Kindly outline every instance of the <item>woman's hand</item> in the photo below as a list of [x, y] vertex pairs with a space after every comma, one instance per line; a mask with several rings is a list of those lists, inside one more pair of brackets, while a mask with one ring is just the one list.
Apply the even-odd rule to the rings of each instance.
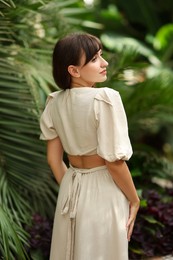
[[140, 202], [135, 202], [137, 203], [130, 203], [129, 206], [129, 218], [126, 226], [127, 230], [127, 238], [129, 242], [132, 234], [135, 221], [137, 213], [139, 208]]
[[140, 202], [136, 189], [134, 185], [133, 180], [127, 165], [125, 161], [121, 160], [120, 161], [110, 162], [106, 161], [106, 164], [111, 175], [112, 175], [113, 179], [117, 185], [122, 191], [124, 193], [130, 204], [129, 205], [129, 218], [126, 226], [127, 228], [127, 237], [129, 241], [130, 241], [136, 217], [139, 207]]

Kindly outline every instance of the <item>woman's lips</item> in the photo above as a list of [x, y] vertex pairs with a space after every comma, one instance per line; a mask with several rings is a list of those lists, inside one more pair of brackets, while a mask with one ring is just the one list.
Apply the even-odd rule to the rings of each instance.
[[99, 73], [101, 74], [105, 74], [103, 75], [107, 74], [107, 70], [104, 70]]

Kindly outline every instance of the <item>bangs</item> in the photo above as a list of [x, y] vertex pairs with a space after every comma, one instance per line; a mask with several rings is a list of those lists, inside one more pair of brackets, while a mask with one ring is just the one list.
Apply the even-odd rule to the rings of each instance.
[[85, 54], [86, 58], [84, 66], [85, 65], [94, 57], [94, 56], [101, 48], [102, 50], [102, 45], [99, 39], [96, 37], [92, 35], [86, 34], [88, 35], [84, 34], [86, 35], [80, 35], [81, 37], [79, 38], [80, 44], [82, 50]]

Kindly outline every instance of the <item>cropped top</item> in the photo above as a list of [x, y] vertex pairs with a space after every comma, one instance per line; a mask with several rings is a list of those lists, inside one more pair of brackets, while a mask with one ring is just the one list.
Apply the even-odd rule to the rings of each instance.
[[83, 87], [79, 88], [72, 88], [70, 89], [57, 91], [50, 94], [47, 99], [46, 106], [40, 118], [40, 127], [42, 132], [39, 139], [46, 140], [50, 140], [59, 137], [63, 146], [65, 152], [70, 155], [90, 155], [97, 154], [106, 160], [111, 162], [122, 159], [123, 160], [128, 160], [132, 154], [132, 147], [129, 139], [127, 119], [121, 98], [119, 92], [109, 88], [102, 88]]

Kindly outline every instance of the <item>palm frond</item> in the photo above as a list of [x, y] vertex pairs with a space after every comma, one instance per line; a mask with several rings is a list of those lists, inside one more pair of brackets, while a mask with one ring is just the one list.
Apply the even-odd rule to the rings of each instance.
[[132, 60], [127, 60], [129, 61], [129, 63], [133, 60], [134, 61], [138, 56], [142, 56], [148, 59], [151, 64], [156, 65], [162, 64], [161, 63], [158, 57], [157, 59], [156, 53], [151, 49], [146, 46], [145, 45], [145, 44], [134, 38], [122, 35], [115, 34], [111, 33], [106, 33], [108, 34], [103, 34], [101, 35], [101, 39], [106, 48], [114, 52], [120, 53], [123, 57], [123, 58], [126, 56]]
[[173, 172], [173, 145], [172, 141], [173, 136], [171, 130], [173, 126], [173, 119], [172, 115], [173, 111], [173, 87], [172, 89], [173, 81], [172, 70], [170, 69], [169, 64], [164, 64], [157, 56], [156, 52], [151, 48], [147, 47], [134, 39], [129, 38], [122, 36], [120, 37], [116, 35], [105, 34], [101, 36], [105, 47], [109, 50], [113, 51], [113, 54], [108, 54], [108, 58], [110, 58], [110, 74], [108, 84], [113, 88], [119, 91], [122, 95], [123, 101], [128, 119], [129, 131], [130, 136], [134, 151], [132, 162], [134, 169], [138, 167], [146, 174], [147, 172], [148, 181], [152, 179], [153, 176], [157, 176], [160, 178], [166, 178], [172, 180]]
[[[85, 11], [82, 6], [80, 9], [78, 1], [38, 1], [16, 0], [14, 6], [12, 1], [1, 1], [3, 4], [2, 15], [0, 18], [0, 111], [1, 115], [0, 120], [0, 145], [1, 149], [0, 156], [0, 200], [1, 214], [6, 214], [6, 222], [0, 221], [0, 227], [2, 231], [2, 236], [0, 236], [0, 253], [7, 259], [14, 259], [14, 254], [17, 258], [25, 259], [25, 253], [22, 248], [27, 238], [23, 229], [25, 224], [30, 222], [32, 213], [38, 212], [42, 215], [53, 217], [58, 189], [57, 185], [51, 174], [50, 170], [47, 165], [46, 156], [46, 146], [39, 139], [40, 132], [39, 123], [39, 118], [45, 104], [45, 100], [48, 93], [52, 90], [58, 89], [53, 82], [51, 74], [51, 53], [54, 42], [62, 35], [75, 29], [74, 24], [78, 22], [78, 26], [83, 19]], [[11, 228], [14, 221], [17, 224]], [[97, 25], [92, 23], [91, 27]]]
[[11, 0], [0, 0], [0, 5], [3, 7], [15, 7], [15, 5], [13, 1]]
[[6, 259], [13, 259], [16, 257], [20, 256], [20, 260], [24, 260], [28, 259], [25, 249], [23, 245], [27, 246], [27, 240], [28, 236], [26, 232], [20, 227], [17, 225], [13, 219], [11, 212], [6, 208], [1, 207], [0, 205], [0, 225], [1, 243], [0, 250], [3, 255]]
[[[39, 204], [39, 199], [43, 190], [48, 186], [50, 187], [46, 189], [48, 192], [44, 191], [43, 198], [48, 200], [51, 188], [56, 192], [52, 181], [50, 182], [51, 177], [48, 172], [43, 174], [47, 168], [43, 150], [43, 146], [39, 138], [40, 131], [38, 122], [39, 114], [35, 101], [39, 95], [32, 95], [32, 92], [24, 79], [19, 72], [20, 67], [15, 66], [16, 70], [11, 64], [11, 69], [7, 71], [1, 70], [1, 79], [0, 83], [1, 89], [1, 97], [0, 101], [2, 105], [1, 118], [1, 125], [3, 126], [0, 131], [1, 140], [2, 156], [5, 160], [3, 166], [3, 170], [6, 174], [6, 180], [9, 186], [13, 186], [8, 191], [9, 200], [13, 205], [19, 201], [18, 211], [20, 207], [26, 201], [21, 198], [31, 196], [36, 196], [35, 201], [36, 201], [35, 205]], [[4, 61], [2, 68], [9, 67], [10, 63]], [[23, 181], [23, 174], [27, 178]], [[14, 195], [15, 200], [12, 199], [11, 195]], [[33, 185], [28, 185], [28, 181]], [[16, 194], [20, 194], [19, 198]], [[17, 204], [13, 207], [16, 208]], [[13, 95], [9, 94], [13, 92]]]

